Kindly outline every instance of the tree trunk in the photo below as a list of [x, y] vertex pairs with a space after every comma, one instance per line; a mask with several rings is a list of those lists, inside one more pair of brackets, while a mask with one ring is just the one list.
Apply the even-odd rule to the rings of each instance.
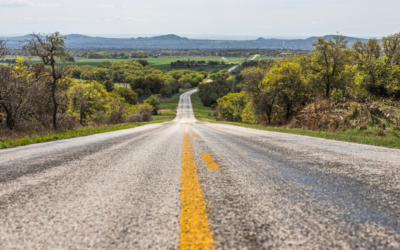
[[292, 106], [291, 103], [287, 103], [286, 108], [286, 121], [289, 120], [291, 107]]
[[56, 101], [55, 92], [55, 84], [56, 86], [55, 82], [53, 82], [52, 87], [52, 98], [54, 107], [53, 112], [53, 126], [54, 130], [57, 130], [57, 113], [58, 105]]
[[80, 116], [80, 124], [83, 125], [82, 123], [83, 121], [84, 116], [84, 112], [81, 111]]
[[4, 110], [5, 110], [7, 115], [6, 124], [7, 128], [10, 128], [8, 129], [13, 130], [15, 126], [15, 120], [12, 113], [12, 109], [8, 109], [7, 107], [3, 105]]
[[329, 77], [327, 77], [326, 90], [326, 95], [329, 99], [330, 95], [330, 82]]

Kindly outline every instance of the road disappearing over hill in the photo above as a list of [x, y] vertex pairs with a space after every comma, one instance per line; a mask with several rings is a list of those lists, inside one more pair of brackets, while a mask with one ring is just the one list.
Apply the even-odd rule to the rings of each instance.
[[196, 91], [190, 91], [181, 95], [177, 116], [173, 122], [147, 125], [131, 129], [9, 149], [0, 150], [0, 249], [289, 249], [347, 249], [368, 248], [400, 249], [400, 150], [302, 136], [255, 130], [223, 124], [203, 123], [195, 120], [189, 96]]

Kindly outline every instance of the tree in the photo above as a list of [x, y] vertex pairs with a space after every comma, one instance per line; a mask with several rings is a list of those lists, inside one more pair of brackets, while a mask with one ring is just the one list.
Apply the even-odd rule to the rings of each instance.
[[4, 109], [7, 115], [6, 125], [10, 130], [14, 130], [17, 115], [20, 110], [26, 105], [29, 94], [28, 88], [42, 78], [50, 76], [43, 73], [43, 68], [38, 68], [37, 72], [31, 72], [26, 66], [25, 62], [23, 58], [19, 58], [16, 62], [15, 67], [0, 67], [0, 107]]
[[157, 115], [158, 113], [160, 102], [160, 100], [155, 96], [153, 95], [148, 98], [149, 99], [144, 100], [144, 103], [150, 104], [153, 108], [153, 115]]
[[387, 64], [395, 64], [399, 65], [400, 63], [400, 33], [395, 33], [397, 34], [387, 36], [382, 38], [382, 45], [385, 56], [385, 57]]
[[119, 87], [115, 89], [114, 88], [114, 92], [118, 94], [120, 96], [124, 98], [126, 102], [132, 105], [135, 105], [137, 102], [137, 95], [134, 91], [129, 88], [125, 87]]
[[245, 92], [242, 92], [238, 93], [230, 93], [223, 97], [217, 100], [218, 106], [218, 118], [229, 121], [242, 122], [242, 114], [248, 102], [248, 96]]
[[348, 64], [350, 64], [351, 56], [351, 50], [347, 48], [348, 41], [345, 36], [339, 35], [334, 35], [333, 39], [325, 40], [324, 38], [320, 38], [315, 42], [313, 44], [314, 48], [312, 53], [310, 53], [307, 64], [309, 68], [313, 71], [315, 80], [319, 89], [318, 83], [322, 82], [327, 97], [329, 97], [331, 89], [336, 88], [344, 88], [344, 78], [342, 74]]
[[107, 92], [112, 92], [114, 89], [114, 83], [112, 81], [108, 80], [107, 80], [104, 82], [104, 86]]
[[10, 51], [10, 50], [7, 46], [6, 41], [2, 40], [0, 40], [0, 60], [3, 60], [5, 57]]
[[110, 68], [112, 65], [112, 63], [108, 61], [103, 61], [105, 62], [101, 62], [98, 66], [97, 68], [101, 68], [106, 69]]
[[50, 67], [50, 75], [51, 79], [50, 83], [51, 87], [51, 95], [53, 103], [53, 126], [56, 131], [57, 129], [57, 113], [59, 104], [56, 99], [56, 95], [57, 87], [58, 82], [66, 76], [63, 66], [57, 66], [56, 59], [66, 62], [69, 56], [65, 43], [66, 38], [62, 36], [59, 32], [54, 32], [56, 33], [45, 35], [32, 33], [29, 39], [25, 40], [25, 45], [23, 46], [23, 50], [32, 56], [36, 56], [39, 57], [43, 64]]
[[276, 95], [272, 100], [270, 94], [266, 94], [262, 91], [262, 87], [261, 83], [270, 69], [267, 67], [256, 66], [258, 67], [253, 67], [245, 69], [242, 73], [244, 82], [243, 87], [245, 92], [249, 94], [249, 101], [253, 103], [253, 108], [256, 114], [260, 119], [266, 115], [267, 113], [271, 112], [274, 104]]
[[94, 86], [94, 82], [88, 84], [82, 83], [77, 83], [69, 90], [70, 102], [70, 110], [79, 114], [80, 118], [80, 122], [83, 126], [83, 119], [86, 119], [86, 116], [93, 114], [97, 110], [101, 109], [106, 101], [102, 97], [101, 93], [98, 92]]
[[262, 87], [268, 89], [267, 92], [278, 92], [278, 97], [279, 105], [284, 106], [286, 113], [285, 117], [287, 121], [290, 117], [290, 116], [295, 105], [305, 96], [306, 92], [306, 85], [305, 80], [302, 74], [302, 69], [300, 64], [295, 56], [291, 56], [291, 57], [276, 63], [267, 74], [264, 80], [265, 85]]

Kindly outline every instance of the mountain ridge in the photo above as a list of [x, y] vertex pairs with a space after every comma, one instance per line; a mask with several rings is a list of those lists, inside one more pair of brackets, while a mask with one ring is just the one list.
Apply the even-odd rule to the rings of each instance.
[[[67, 38], [66, 45], [72, 48], [121, 48], [144, 49], [195, 49], [193, 48], [202, 49], [277, 49], [312, 50], [312, 43], [320, 37], [316, 36], [310, 37], [306, 39], [279, 39], [271, 38], [267, 39], [260, 37], [254, 40], [219, 40], [197, 39], [191, 39], [173, 34], [171, 34], [149, 37], [127, 38], [113, 38], [95, 37], [79, 34], [70, 34], [64, 36]], [[17, 37], [0, 38], [0, 39], [7, 40], [10, 47], [16, 48], [20, 47], [20, 41], [26, 39], [28, 35]], [[367, 41], [367, 39], [348, 37], [350, 41], [350, 45], [359, 39], [362, 41]], [[334, 35], [325, 35], [324, 38], [331, 39]]]

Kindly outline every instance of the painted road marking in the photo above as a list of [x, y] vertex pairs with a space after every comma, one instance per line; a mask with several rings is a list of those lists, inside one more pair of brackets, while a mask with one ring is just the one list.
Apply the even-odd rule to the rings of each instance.
[[198, 137], [198, 135], [197, 134], [193, 134], [193, 137]]
[[181, 200], [182, 204], [180, 222], [181, 229], [179, 249], [196, 249], [213, 250], [215, 249], [212, 236], [207, 219], [206, 205], [201, 192], [201, 188], [198, 179], [198, 175], [196, 171], [192, 150], [191, 150], [189, 133], [187, 132], [185, 126], [185, 133], [182, 151], [182, 169], [181, 182], [182, 186], [181, 195]]
[[218, 170], [220, 169], [218, 165], [218, 163], [217, 165], [213, 159], [210, 154], [206, 153], [203, 153], [201, 154], [204, 162], [209, 170]]

